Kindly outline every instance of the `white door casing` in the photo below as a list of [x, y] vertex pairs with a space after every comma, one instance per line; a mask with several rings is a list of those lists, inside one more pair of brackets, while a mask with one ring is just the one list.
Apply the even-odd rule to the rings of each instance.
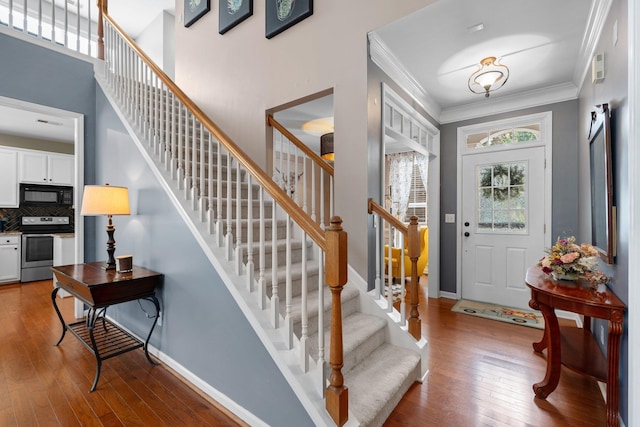
[[[457, 297], [527, 309], [530, 293], [524, 282], [525, 270], [535, 264], [544, 254], [545, 248], [550, 246], [551, 199], [551, 112], [465, 127], [458, 129], [458, 268]], [[534, 123], [539, 123], [539, 136], [536, 140], [513, 143], [471, 147], [467, 143], [467, 135], [494, 134], [494, 130], [516, 129], [524, 125], [529, 126]]]

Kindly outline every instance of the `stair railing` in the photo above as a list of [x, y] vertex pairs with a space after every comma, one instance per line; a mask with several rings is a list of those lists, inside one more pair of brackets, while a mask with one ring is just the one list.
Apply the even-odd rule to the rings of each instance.
[[[376, 240], [375, 245], [376, 260], [375, 265], [375, 298], [386, 298], [388, 312], [394, 312], [394, 285], [400, 288], [399, 299], [400, 308], [399, 313], [401, 326], [405, 326], [408, 316], [408, 331], [417, 340], [421, 340], [421, 323], [418, 310], [419, 300], [418, 294], [419, 290], [417, 263], [420, 253], [420, 242], [417, 216], [411, 216], [409, 225], [404, 224], [371, 198], [368, 201], [368, 213], [374, 215], [374, 224]], [[399, 263], [400, 279], [399, 283], [395, 285], [392, 271], [393, 247], [399, 248], [400, 254], [397, 261]], [[406, 308], [405, 248], [411, 263], [411, 272], [409, 288], [410, 304]], [[405, 238], [408, 244], [405, 246]]]
[[267, 124], [273, 128], [273, 140], [272, 175], [274, 179], [293, 200], [315, 221], [324, 229], [328, 224], [328, 219], [334, 215], [334, 176], [333, 166], [308, 147], [273, 117], [273, 116], [267, 115]]
[[91, 15], [91, 0], [76, 0], [72, 2], [63, 1], [63, 6], [57, 5], [55, 1], [35, 0], [0, 0], [0, 24], [29, 36], [35, 37], [42, 41], [67, 48], [73, 51], [91, 56], [96, 57], [98, 52], [96, 42], [97, 38], [96, 27]]
[[[166, 172], [213, 237], [214, 246], [223, 247], [227, 260], [232, 262], [237, 275], [246, 277], [246, 290], [254, 295], [256, 307], [268, 312], [273, 327], [281, 331], [287, 347], [298, 351], [300, 370], [317, 375], [317, 389], [325, 398], [326, 409], [336, 424], [343, 425], [348, 411], [347, 389], [344, 384], [341, 369], [343, 365], [341, 312], [340, 294], [347, 279], [347, 237], [341, 226], [342, 219], [333, 216], [330, 227], [326, 231], [299, 206], [248, 156], [197, 107], [195, 103], [144, 53], [107, 13], [107, 0], [99, 0], [99, 48], [105, 62], [104, 79], [112, 94], [150, 153]], [[329, 384], [326, 387], [324, 328], [325, 289], [332, 295], [330, 331]], [[294, 276], [292, 266], [298, 258], [301, 262], [299, 306], [293, 307]], [[306, 294], [315, 279], [318, 295], [317, 306], [311, 307]], [[313, 329], [317, 330], [317, 354], [310, 354], [309, 342]], [[315, 308], [318, 320], [311, 324], [309, 312]], [[294, 313], [300, 313], [300, 324], [294, 327]], [[279, 285], [283, 280], [285, 286], [284, 295]], [[301, 238], [294, 239], [294, 227]]]

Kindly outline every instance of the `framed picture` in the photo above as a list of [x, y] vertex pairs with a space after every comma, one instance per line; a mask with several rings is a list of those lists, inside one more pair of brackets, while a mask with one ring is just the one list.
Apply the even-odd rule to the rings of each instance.
[[270, 39], [313, 14], [313, 0], [266, 0], [266, 38]]
[[189, 27], [210, 10], [210, 0], [184, 0], [184, 26]]
[[253, 14], [253, 0], [219, 0], [219, 34], [223, 34], [243, 21]]

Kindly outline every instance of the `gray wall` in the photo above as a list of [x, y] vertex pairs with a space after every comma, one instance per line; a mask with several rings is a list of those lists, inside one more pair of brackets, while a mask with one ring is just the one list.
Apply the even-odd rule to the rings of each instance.
[[[99, 87], [96, 94], [96, 183], [107, 183], [129, 187], [132, 216], [114, 216], [116, 247], [116, 255], [132, 254], [135, 264], [163, 273], [165, 277], [160, 296], [164, 323], [154, 332], [151, 343], [187, 369], [269, 424], [276, 426], [297, 426], [312, 425], [311, 420], [228, 291], [214, 268], [204, 254], [109, 104]], [[111, 316], [143, 337], [151, 324], [135, 301], [110, 308]], [[106, 218], [95, 218], [97, 225], [94, 235], [87, 234], [86, 240], [93, 240], [98, 243], [95, 252], [86, 254], [88, 260], [106, 260]], [[151, 309], [150, 303], [145, 305], [146, 311]]]
[[[77, 59], [31, 43], [0, 33], [0, 51], [2, 55], [0, 70], [0, 96], [7, 97], [78, 113], [84, 114], [85, 163], [84, 172], [84, 182], [93, 182], [94, 159], [95, 97], [95, 83], [92, 63]], [[85, 239], [85, 250], [92, 251], [95, 243], [90, 239]], [[92, 232], [93, 224], [86, 224], [85, 232]]]
[[[630, 213], [629, 200], [630, 188], [628, 180], [629, 115], [627, 73], [628, 60], [627, 21], [627, 0], [614, 0], [596, 50], [605, 54], [605, 78], [602, 83], [592, 84], [590, 74], [586, 76], [579, 98], [579, 103], [580, 191], [580, 222], [581, 236], [589, 242], [591, 235], [589, 158], [588, 132], [590, 121], [590, 112], [595, 110], [595, 105], [608, 103], [612, 113], [611, 117], [614, 185], [614, 203], [617, 207], [617, 256], [613, 265], [607, 266], [601, 263], [603, 270], [613, 278], [609, 288], [627, 305], [629, 298], [628, 268], [629, 264], [628, 251], [629, 247]], [[625, 330], [622, 337], [622, 346], [620, 362], [620, 414], [627, 424], [629, 403], [628, 386], [628, 332]], [[599, 332], [602, 327], [606, 334], [609, 326], [603, 321], [594, 319], [593, 333], [599, 338]], [[613, 27], [616, 22], [618, 30], [618, 42], [613, 44]], [[606, 354], [606, 346], [601, 345], [602, 349]], [[629, 325], [625, 318], [625, 329]]]
[[462, 126], [549, 111], [552, 111], [552, 172], [553, 180], [551, 240], [555, 241], [556, 237], [575, 235], [579, 240], [577, 219], [578, 215], [578, 135], [577, 101], [573, 100], [554, 104], [483, 117], [476, 119], [441, 125], [441, 192], [440, 287], [441, 291], [456, 293], [456, 263], [457, 245], [456, 224], [444, 223], [444, 213], [456, 213], [456, 218], [459, 218], [457, 207], [457, 129]]
[[[85, 126], [84, 135], [85, 141], [90, 147], [94, 137], [95, 113], [95, 82], [93, 76], [93, 64], [79, 59], [57, 53], [49, 49], [32, 44], [0, 33], [0, 52], [2, 52], [2, 66], [0, 66], [0, 95], [11, 98], [83, 114]], [[90, 178], [94, 164], [88, 163], [85, 168], [85, 179]], [[86, 157], [93, 158], [92, 153], [88, 152]]]

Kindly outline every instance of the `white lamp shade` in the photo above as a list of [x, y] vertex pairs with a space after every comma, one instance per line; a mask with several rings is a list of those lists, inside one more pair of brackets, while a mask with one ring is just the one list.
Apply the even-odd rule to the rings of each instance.
[[83, 200], [81, 210], [81, 215], [87, 216], [104, 215], [129, 215], [130, 211], [128, 193], [127, 187], [111, 186], [107, 184], [103, 186], [97, 185], [86, 185], [84, 188]]

